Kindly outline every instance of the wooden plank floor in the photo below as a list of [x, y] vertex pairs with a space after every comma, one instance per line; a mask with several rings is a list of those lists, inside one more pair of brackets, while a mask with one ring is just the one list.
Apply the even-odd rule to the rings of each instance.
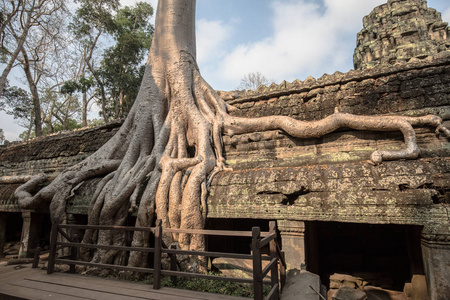
[[87, 299], [110, 300], [153, 299], [157, 300], [161, 299], [166, 300], [207, 300], [211, 299], [224, 300], [242, 300], [250, 298], [235, 297], [216, 294], [204, 293], [178, 289], [164, 287], [159, 290], [153, 290], [151, 285], [117, 280], [57, 272], [47, 276], [45, 269], [32, 269], [30, 265], [25, 265], [20, 267], [0, 265], [0, 300], [13, 299], [59, 299], [64, 300]]

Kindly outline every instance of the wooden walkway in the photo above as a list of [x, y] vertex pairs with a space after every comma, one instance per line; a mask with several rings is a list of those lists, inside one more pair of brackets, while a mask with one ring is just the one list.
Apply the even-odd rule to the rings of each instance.
[[0, 265], [0, 300], [21, 299], [46, 299], [71, 300], [80, 299], [113, 300], [150, 299], [161, 300], [207, 300], [211, 299], [224, 300], [245, 300], [250, 298], [235, 297], [216, 294], [204, 293], [178, 289], [164, 287], [158, 290], [153, 290], [151, 285], [138, 283], [73, 274], [57, 272], [49, 275], [42, 269], [32, 269], [31, 264], [22, 266], [10, 266]]

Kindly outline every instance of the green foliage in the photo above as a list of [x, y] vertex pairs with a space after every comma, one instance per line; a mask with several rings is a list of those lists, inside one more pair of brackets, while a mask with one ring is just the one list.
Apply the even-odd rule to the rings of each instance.
[[32, 98], [29, 92], [19, 87], [15, 86], [10, 87], [6, 86], [3, 93], [3, 99], [0, 105], [0, 109], [4, 110], [7, 114], [12, 115], [16, 119], [23, 119], [28, 120], [33, 110], [33, 105]]
[[52, 132], [50, 128], [46, 125], [43, 127], [43, 131], [44, 135], [48, 134], [53, 133], [59, 132], [65, 130], [72, 130], [77, 129], [82, 127], [82, 125], [77, 122], [77, 120], [70, 118], [66, 120], [66, 129], [64, 129], [64, 125], [60, 123], [57, 123], [53, 124], [53, 132]]
[[5, 138], [4, 132], [3, 129], [0, 128], [0, 145], [2, 145], [6, 142], [7, 142]]
[[1, 45], [0, 48], [0, 63], [7, 63], [7, 52]]
[[153, 14], [153, 9], [150, 4], [143, 2], [139, 2], [133, 7], [129, 7], [127, 6], [119, 10], [113, 20], [113, 25], [110, 31], [112, 34], [116, 36], [118, 40], [122, 37], [127, 33], [135, 33], [142, 34], [143, 41], [149, 43], [145, 46], [148, 48], [150, 46], [148, 38], [146, 35], [153, 33], [153, 26], [149, 23], [149, 19]]
[[76, 12], [76, 16], [69, 28], [74, 32], [76, 38], [84, 40], [85, 43], [92, 43], [92, 36], [96, 34], [92, 32], [106, 30], [112, 26], [113, 13], [117, 10], [120, 5], [120, 0], [81, 0], [77, 1], [80, 5]]
[[70, 81], [66, 81], [61, 87], [60, 92], [63, 94], [72, 94], [80, 89], [79, 85], [77, 81], [72, 81], [72, 80]]
[[[83, 106], [86, 107], [88, 102], [95, 96], [100, 97], [99, 102], [107, 101], [104, 97], [104, 84], [102, 79], [99, 74], [99, 67], [95, 62], [100, 60], [103, 55], [103, 51], [99, 46], [107, 33], [113, 29], [113, 17], [120, 5], [120, 0], [77, 0], [80, 5], [76, 11], [72, 22], [69, 27], [70, 31], [74, 34], [79, 49], [81, 72], [81, 78], [74, 79], [65, 83], [61, 88], [61, 92], [66, 95], [71, 95], [76, 92], [82, 92]], [[87, 119], [87, 112], [83, 109], [83, 124]], [[90, 92], [90, 89], [95, 87], [97, 89]], [[87, 94], [89, 90], [90, 95]]]
[[[233, 282], [228, 281], [214, 280], [194, 278], [178, 278], [176, 285], [173, 284], [169, 277], [164, 277], [161, 282], [163, 286], [171, 287], [190, 290], [234, 296], [245, 297], [253, 298], [253, 286], [250, 284], [241, 284]], [[265, 285], [263, 291], [266, 296], [270, 291], [270, 287]], [[216, 274], [210, 273], [210, 275], [218, 275]]]
[[88, 78], [82, 77], [80, 77], [77, 81], [73, 80], [66, 81], [61, 87], [60, 92], [65, 95], [69, 95], [75, 92], [87, 92], [91, 87], [95, 86], [94, 76], [92, 76]]
[[[103, 95], [100, 90], [104, 90], [106, 95], [105, 112], [109, 119], [122, 118], [126, 116], [136, 98], [143, 75], [143, 62], [150, 46], [154, 28], [149, 22], [154, 10], [149, 3], [141, 2], [132, 7], [119, 8], [119, 0], [81, 0], [74, 19], [70, 27], [87, 54], [84, 58], [91, 64], [90, 71], [95, 78], [95, 85], [94, 78], [75, 80], [66, 82], [61, 89], [61, 93], [68, 94], [76, 92], [85, 92], [94, 87], [98, 88], [96, 95]], [[95, 57], [102, 57], [101, 67], [94, 67], [90, 50], [97, 49], [99, 40], [106, 33], [112, 37], [115, 44], [102, 52], [93, 52]], [[103, 99], [99, 99], [97, 98], [100, 104]]]
[[90, 119], [92, 120], [88, 120], [88, 126], [91, 127], [95, 127], [106, 123], [105, 122], [103, 119]]
[[[106, 112], [109, 118], [123, 118], [131, 108], [137, 95], [144, 71], [144, 59], [150, 46], [154, 29], [149, 21], [153, 14], [153, 8], [148, 3], [140, 2], [132, 7], [125, 7], [120, 9], [120, 0], [75, 0], [78, 6], [69, 28], [74, 37], [73, 42], [78, 44], [74, 47], [80, 52], [69, 54], [77, 58], [72, 65], [80, 70], [61, 68], [64, 72], [59, 78], [73, 78], [59, 86], [60, 82], [53, 82], [44, 76], [47, 81], [38, 86], [41, 114], [44, 125], [43, 132], [48, 133], [56, 132], [65, 129], [73, 129], [82, 126], [76, 122], [82, 112], [84, 122], [86, 114], [84, 109], [92, 98], [101, 101], [106, 94]], [[34, 109], [32, 98], [29, 92], [19, 87], [5, 87], [4, 95], [0, 100], [0, 109], [5, 111], [19, 121], [19, 125], [29, 129], [33, 125]], [[100, 47], [108, 34], [113, 40], [114, 44], [106, 49]], [[0, 59], [5, 58], [4, 48], [0, 48]], [[65, 25], [61, 24], [62, 35], [67, 33]], [[22, 138], [27, 138], [28, 131], [22, 133]], [[37, 31], [32, 31], [29, 36], [35, 37]], [[4, 19], [4, 14], [0, 14], [0, 22]], [[102, 121], [94, 121], [90, 124], [98, 124]], [[81, 98], [84, 106], [80, 106]], [[96, 66], [95, 62], [102, 62]], [[31, 132], [31, 138], [35, 133]]]
[[35, 138], [35, 133], [33, 130], [29, 136], [28, 134], [29, 130], [26, 130], [24, 131], [20, 134], [19, 135], [18, 139], [21, 141], [25, 141], [28, 140], [28, 135], [30, 140], [31, 139]]
[[112, 20], [112, 25], [109, 29], [109, 33], [114, 37], [116, 44], [105, 51], [100, 72], [103, 79], [108, 89], [111, 102], [108, 105], [108, 109], [107, 114], [114, 118], [118, 118], [126, 116], [132, 105], [137, 95], [144, 71], [143, 60], [149, 49], [154, 29], [149, 20], [153, 13], [153, 8], [148, 3], [140, 2], [133, 7], [126, 7], [119, 10]]
[[[77, 120], [69, 118], [68, 120], [67, 118], [66, 125], [67, 129], [64, 129], [64, 125], [56, 122], [52, 124], [52, 128], [50, 128], [46, 123], [43, 127], [43, 135], [46, 135], [66, 130], [72, 130], [80, 128], [82, 128], [82, 125], [77, 122]], [[19, 140], [24, 141], [26, 141], [28, 136], [28, 130], [24, 130], [19, 136]], [[36, 137], [35, 131], [34, 130], [29, 134], [29, 139], [32, 139]]]

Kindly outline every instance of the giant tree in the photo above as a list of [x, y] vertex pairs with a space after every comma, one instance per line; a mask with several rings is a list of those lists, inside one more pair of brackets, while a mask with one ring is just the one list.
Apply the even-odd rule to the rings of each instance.
[[[203, 228], [206, 215], [207, 180], [216, 173], [224, 169], [225, 160], [222, 155], [222, 135], [229, 135], [279, 129], [294, 137], [305, 138], [321, 136], [343, 127], [359, 130], [399, 131], [403, 133], [406, 146], [401, 150], [377, 150], [371, 154], [371, 159], [376, 165], [384, 160], [413, 159], [420, 155], [412, 125], [432, 125], [450, 137], [450, 131], [442, 126], [442, 121], [439, 117], [431, 115], [419, 117], [385, 116], [367, 116], [346, 114], [337, 112], [321, 120], [307, 122], [283, 116], [252, 118], [233, 117], [227, 113], [227, 105], [201, 76], [196, 61], [195, 32], [194, 28], [195, 0], [166, 0], [158, 2], [155, 31], [141, 86], [135, 103], [117, 134], [87, 159], [67, 169], [49, 184], [33, 195], [30, 191], [46, 180], [46, 176], [37, 176], [17, 189], [16, 195], [22, 208], [32, 208], [50, 203], [50, 211], [53, 220], [65, 221], [66, 202], [73, 188], [91, 177], [101, 177], [90, 203], [88, 219], [89, 224], [123, 224], [129, 213], [137, 210], [136, 226], [150, 226], [155, 213], [165, 227]], [[199, 235], [179, 234], [164, 237], [167, 243], [176, 243], [183, 249], [204, 249], [204, 239]], [[103, 231], [95, 232], [87, 230], [82, 242], [100, 244], [123, 243], [123, 237]], [[117, 254], [112, 252], [102, 253], [97, 252], [92, 259], [107, 262], [116, 262]], [[149, 238], [143, 233], [135, 233], [132, 244], [136, 246], [147, 245]], [[128, 260], [129, 265], [143, 265], [146, 260], [137, 253], [132, 253]]]

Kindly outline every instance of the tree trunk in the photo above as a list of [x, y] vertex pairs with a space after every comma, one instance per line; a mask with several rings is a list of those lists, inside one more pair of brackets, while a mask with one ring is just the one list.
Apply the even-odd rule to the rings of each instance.
[[102, 116], [104, 120], [105, 124], [106, 123], [108, 122], [108, 118], [106, 114], [106, 95], [104, 85], [91, 62], [92, 56], [98, 41], [103, 32], [100, 28], [97, 34], [94, 39], [94, 40], [89, 49], [89, 53], [85, 60], [88, 67], [90, 71], [94, 77], [100, 89], [101, 98]]
[[71, 100], [67, 101], [63, 117], [63, 130], [67, 130], [68, 125], [67, 123], [69, 116], [70, 101]]
[[118, 101], [118, 109], [117, 118], [123, 118], [123, 100], [124, 98], [123, 89], [120, 89]]
[[43, 135], [42, 126], [41, 110], [39, 94], [38, 90], [33, 77], [31, 73], [30, 65], [27, 53], [23, 48], [22, 50], [23, 57], [24, 59], [23, 66], [29, 86], [32, 97], [33, 102], [34, 114], [34, 120], [36, 138]]
[[106, 95], [104, 85], [100, 78], [96, 72], [92, 64], [88, 61], [87, 60], [87, 64], [89, 68], [89, 69], [93, 75], [100, 89], [101, 98], [102, 116], [106, 124], [108, 122], [108, 118], [106, 114]]
[[15, 61], [16, 61], [19, 54], [22, 50], [30, 28], [31, 26], [31, 13], [28, 13], [27, 16], [26, 22], [25, 22], [23, 30], [20, 36], [17, 40], [17, 46], [14, 52], [12, 53], [7, 65], [2, 74], [0, 78], [0, 98], [2, 97], [4, 88], [6, 85], [7, 77], [12, 69]]
[[44, 116], [44, 124], [48, 125], [47, 126], [47, 134], [54, 133], [53, 120], [53, 113], [55, 104], [55, 100], [53, 100], [50, 109], [49, 107], [48, 115], [46, 116]]
[[28, 128], [28, 131], [25, 139], [27, 142], [30, 138], [34, 122], [33, 113], [30, 116], [30, 120]]
[[82, 127], [87, 127], [87, 113], [88, 107], [87, 92], [83, 92], [82, 95], [82, 100], [83, 98], [82, 105]]

